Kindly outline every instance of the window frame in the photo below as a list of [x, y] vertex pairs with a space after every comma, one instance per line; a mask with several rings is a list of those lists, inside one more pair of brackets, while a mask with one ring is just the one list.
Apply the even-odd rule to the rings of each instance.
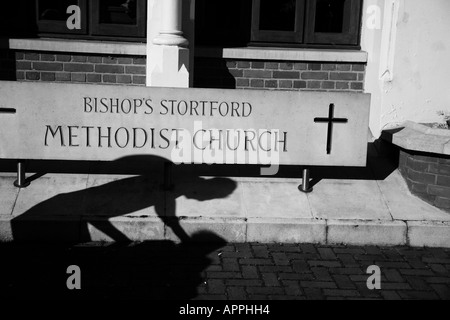
[[252, 19], [251, 42], [276, 42], [299, 43], [303, 42], [304, 26], [304, 22], [299, 20], [305, 15], [305, 0], [296, 0], [295, 26], [293, 31], [260, 30], [260, 16], [261, 0], [252, 0]]
[[317, 0], [296, 0], [296, 24], [295, 31], [274, 31], [260, 30], [259, 26], [260, 6], [261, 0], [252, 0], [252, 10], [251, 39], [250, 44], [254, 46], [280, 46], [310, 48], [317, 48], [360, 49], [360, 40], [362, 17], [363, 0], [348, 0], [344, 9], [343, 29], [343, 33], [323, 33], [314, 31], [315, 26], [316, 8]]
[[50, 20], [40, 19], [40, 9], [39, 11], [40, 4], [40, 0], [35, 0], [36, 12], [36, 22], [38, 33], [44, 33], [59, 34], [82, 35], [88, 35], [87, 20], [87, 0], [76, 0], [81, 10], [81, 29], [77, 29], [69, 30], [67, 27], [66, 20], [62, 21], [54, 20]]
[[328, 33], [314, 32], [316, 12], [315, 11], [317, 0], [308, 0], [307, 2], [305, 36], [305, 44], [328, 45], [344, 45], [355, 46], [359, 45], [360, 28], [360, 24], [362, 9], [362, 0], [348, 0], [344, 9], [343, 29], [343, 33]]
[[147, 1], [136, 0], [137, 8], [137, 21], [136, 25], [111, 24], [100, 23], [100, 0], [76, 0], [81, 10], [81, 30], [69, 30], [66, 25], [66, 21], [46, 20], [39, 19], [39, 0], [35, 0], [35, 13], [36, 27], [35, 34], [41, 37], [57, 38], [62, 37], [70, 39], [99, 40], [117, 41], [146, 42], [147, 26]]
[[92, 36], [125, 37], [144, 38], [146, 34], [146, 18], [147, 14], [146, 9], [146, 1], [136, 1], [136, 25], [115, 24], [103, 23], [100, 22], [100, 0], [91, 0], [91, 7], [89, 11], [90, 15], [90, 23], [91, 21], [90, 33]]

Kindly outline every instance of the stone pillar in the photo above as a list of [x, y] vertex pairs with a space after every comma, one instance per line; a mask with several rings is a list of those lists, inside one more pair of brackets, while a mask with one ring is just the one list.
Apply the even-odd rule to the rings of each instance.
[[159, 34], [153, 39], [153, 32], [148, 32], [147, 47], [147, 86], [164, 87], [172, 87], [185, 88], [189, 87], [189, 41], [183, 37], [182, 26], [182, 5], [181, 0], [149, 0], [149, 10], [148, 14], [149, 20], [149, 29], [159, 24]]

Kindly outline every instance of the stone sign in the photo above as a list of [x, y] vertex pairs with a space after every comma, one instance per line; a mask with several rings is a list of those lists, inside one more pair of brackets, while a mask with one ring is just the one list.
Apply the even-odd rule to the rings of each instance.
[[370, 95], [357, 93], [253, 91], [245, 90], [150, 88], [142, 87], [16, 82], [0, 82], [0, 159], [90, 160], [109, 161], [132, 155], [153, 155], [163, 157], [176, 163], [263, 164], [336, 166], [366, 166], [366, 160]]

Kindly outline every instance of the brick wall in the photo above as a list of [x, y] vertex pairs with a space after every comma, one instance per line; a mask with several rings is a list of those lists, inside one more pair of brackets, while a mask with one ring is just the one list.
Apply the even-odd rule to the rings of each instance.
[[68, 82], [91, 83], [114, 84], [145, 85], [146, 63], [145, 57], [133, 56], [120, 56], [92, 55], [48, 52], [16, 51], [7, 51], [3, 50], [0, 54], [0, 80], [40, 81], [59, 82]]
[[428, 154], [409, 152], [411, 151], [400, 150], [400, 154], [399, 169], [406, 180], [411, 192], [427, 202], [450, 213], [450, 157]]
[[195, 58], [194, 87], [227, 88], [277, 90], [308, 90], [331, 91], [345, 91], [362, 92], [364, 88], [365, 64], [310, 63], [296, 62], [235, 60], [214, 58]]

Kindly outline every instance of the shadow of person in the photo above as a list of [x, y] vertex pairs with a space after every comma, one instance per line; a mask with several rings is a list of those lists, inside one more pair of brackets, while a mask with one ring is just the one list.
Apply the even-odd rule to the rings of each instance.
[[[188, 182], [176, 187], [170, 191], [161, 190], [161, 181], [156, 178], [155, 172], [151, 173], [145, 168], [153, 167], [164, 168], [164, 164], [171, 163], [166, 159], [154, 156], [133, 156], [120, 159], [111, 164], [121, 166], [128, 164], [138, 164], [143, 165], [143, 175], [112, 181], [103, 184], [94, 182], [93, 187], [73, 192], [59, 194], [34, 206], [23, 214], [13, 219], [11, 223], [14, 241], [32, 240], [37, 241], [44, 240], [59, 241], [58, 237], [67, 238], [68, 234], [72, 232], [75, 242], [91, 242], [89, 224], [116, 242], [131, 242], [130, 238], [114, 226], [110, 219], [131, 214], [139, 216], [148, 216], [148, 208], [153, 207], [157, 215], [174, 233], [183, 243], [193, 239], [182, 228], [176, 215], [176, 199], [183, 196], [187, 198], [202, 201], [228, 197], [236, 188], [236, 184], [233, 180], [225, 178], [218, 178], [206, 179], [191, 173], [183, 176], [183, 180]], [[30, 223], [27, 228], [27, 222], [33, 222], [32, 228], [38, 224], [45, 224], [47, 217], [58, 217], [57, 222], [48, 222], [41, 230], [37, 228], [30, 232]], [[80, 230], [76, 227], [81, 225]]]
[[[204, 273], [210, 265], [218, 261], [218, 252], [226, 243], [222, 238], [208, 231], [202, 231], [192, 235], [192, 241], [178, 244], [171, 241], [150, 241], [128, 244], [119, 243], [113, 245], [85, 244], [68, 247], [60, 244], [26, 244], [16, 243], [0, 244], [0, 253], [3, 261], [0, 265], [0, 299], [69, 300], [89, 299], [96, 300], [109, 299], [186, 300], [198, 297], [204, 285], [205, 277]], [[68, 290], [67, 282], [71, 274], [65, 273], [69, 266], [76, 266], [80, 269], [79, 280], [80, 290]]]

